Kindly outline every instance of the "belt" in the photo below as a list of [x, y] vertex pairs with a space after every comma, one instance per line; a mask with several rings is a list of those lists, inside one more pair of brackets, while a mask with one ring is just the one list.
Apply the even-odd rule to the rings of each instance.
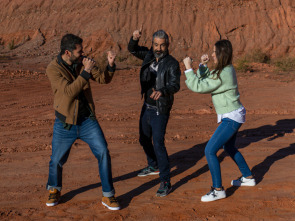
[[150, 105], [146, 103], [145, 104], [147, 109], [152, 109], [157, 110], [157, 107], [152, 105]]
[[157, 113], [158, 116], [159, 114], [159, 112], [157, 107], [156, 106], [148, 105], [150, 104], [145, 103], [146, 108], [152, 110], [156, 111]]

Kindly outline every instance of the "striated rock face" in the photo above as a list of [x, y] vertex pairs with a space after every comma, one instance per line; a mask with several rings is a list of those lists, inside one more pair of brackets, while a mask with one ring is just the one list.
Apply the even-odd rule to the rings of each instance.
[[143, 24], [143, 35], [141, 39], [141, 44], [150, 45], [152, 33], [159, 29], [164, 29], [170, 35], [171, 41], [170, 50], [173, 55], [180, 58], [186, 55], [198, 55], [202, 53], [211, 53], [214, 42], [222, 38], [229, 39], [233, 44], [235, 54], [240, 55], [258, 49], [268, 53], [273, 57], [289, 55], [295, 55], [295, 0], [216, 0], [212, 1], [204, 0], [149, 0], [145, 1], [133, 0], [89, 0], [85, 1], [79, 0], [1, 0], [0, 17], [0, 41], [3, 46], [1, 50], [7, 49], [6, 45], [14, 39], [18, 51], [27, 50], [31, 48], [41, 48], [49, 53], [58, 50], [60, 38], [66, 33], [73, 33], [81, 36], [84, 40], [85, 51], [92, 53], [102, 52], [110, 48], [125, 51], [132, 32]]

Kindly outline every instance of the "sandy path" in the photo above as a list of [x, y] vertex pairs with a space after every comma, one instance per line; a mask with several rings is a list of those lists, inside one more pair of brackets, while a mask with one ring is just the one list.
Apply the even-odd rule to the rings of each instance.
[[240, 175], [232, 160], [222, 151], [218, 152], [221, 164], [223, 183], [228, 196], [226, 199], [210, 203], [201, 203], [199, 198], [210, 189], [211, 178], [203, 152], [206, 143], [217, 126], [215, 113], [209, 95], [199, 95], [191, 92], [184, 86], [184, 75], [181, 80], [182, 86], [181, 90], [176, 96], [175, 104], [168, 126], [166, 142], [171, 161], [173, 192], [165, 198], [159, 198], [155, 196], [159, 183], [157, 176], [138, 178], [135, 172], [146, 165], [144, 153], [138, 142], [138, 122], [141, 105], [137, 68], [127, 70], [119, 70], [111, 84], [102, 86], [91, 84], [96, 105], [96, 112], [108, 142], [112, 159], [114, 186], [123, 209], [115, 212], [105, 209], [101, 204], [101, 187], [96, 160], [85, 143], [77, 141], [73, 147], [69, 159], [64, 168], [62, 199], [58, 206], [51, 208], [44, 206], [47, 195], [46, 186], [54, 116], [52, 106], [52, 95], [49, 83], [45, 75], [36, 73], [0, 72], [0, 105], [1, 109], [0, 122], [1, 129], [0, 140], [0, 220], [177, 220], [295, 220], [295, 171], [294, 167], [295, 155], [295, 121], [294, 117], [295, 81], [290, 81], [287, 76], [267, 76], [263, 73], [247, 74], [238, 74], [241, 99], [247, 110], [247, 121], [242, 127], [238, 136], [237, 144], [259, 182], [255, 188], [232, 188], [229, 182]]

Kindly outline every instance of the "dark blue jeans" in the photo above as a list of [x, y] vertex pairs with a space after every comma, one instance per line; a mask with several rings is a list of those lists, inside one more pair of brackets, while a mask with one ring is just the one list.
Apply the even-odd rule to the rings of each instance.
[[105, 138], [100, 126], [97, 121], [86, 118], [78, 125], [74, 125], [68, 130], [64, 129], [63, 124], [57, 117], [54, 124], [52, 143], [52, 151], [51, 160], [49, 164], [49, 175], [48, 179], [47, 188], [48, 189], [52, 187], [60, 191], [62, 187], [62, 167], [66, 162], [68, 158], [72, 145], [76, 139], [80, 139], [86, 142], [89, 146], [92, 152], [98, 161], [99, 172], [102, 186], [103, 196], [110, 197], [114, 195], [115, 193], [112, 180], [111, 161]]
[[211, 174], [214, 188], [218, 188], [222, 187], [222, 181], [221, 177], [220, 164], [216, 155], [219, 149], [223, 147], [224, 149], [236, 163], [243, 176], [246, 177], [251, 176], [252, 174], [245, 160], [242, 155], [235, 146], [235, 143], [238, 130], [242, 124], [232, 120], [228, 118], [224, 118], [208, 142], [205, 149], [205, 153], [208, 164]]
[[158, 167], [160, 172], [160, 177], [161, 181], [166, 182], [170, 182], [170, 168], [168, 156], [167, 151], [165, 145], [165, 137], [166, 129], [169, 117], [169, 114], [157, 114], [157, 111], [154, 109], [148, 109], [145, 104], [143, 106], [140, 118], [140, 143], [143, 147], [144, 150], [147, 157], [148, 165], [154, 167]]

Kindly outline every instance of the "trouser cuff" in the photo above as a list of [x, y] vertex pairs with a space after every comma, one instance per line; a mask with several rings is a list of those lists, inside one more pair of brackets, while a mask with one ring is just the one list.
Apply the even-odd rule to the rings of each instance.
[[48, 185], [47, 186], [47, 190], [49, 190], [51, 188], [58, 189], [56, 190], [61, 191], [62, 187], [56, 187]]
[[104, 197], [111, 197], [115, 195], [115, 191], [113, 188], [113, 190], [109, 192], [105, 192], [103, 191], [102, 193]]

